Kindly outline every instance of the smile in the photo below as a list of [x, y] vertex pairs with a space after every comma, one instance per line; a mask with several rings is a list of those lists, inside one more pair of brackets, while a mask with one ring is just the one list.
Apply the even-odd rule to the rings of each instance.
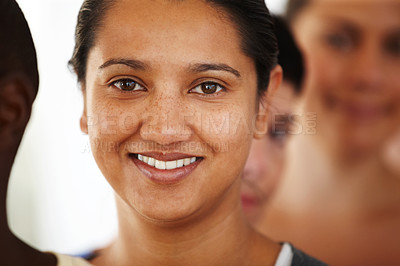
[[181, 182], [189, 176], [199, 165], [203, 161], [204, 157], [198, 157], [190, 155], [186, 155], [181, 153], [177, 153], [163, 154], [150, 152], [145, 154], [138, 154], [130, 153], [129, 156], [141, 173], [155, 183], [165, 185], [169, 185], [176, 184]]
[[137, 159], [149, 165], [161, 170], [171, 170], [182, 167], [187, 166], [197, 161], [196, 157], [192, 157], [176, 160], [170, 161], [166, 161], [158, 160], [154, 158], [146, 156], [139, 154], [137, 154]]

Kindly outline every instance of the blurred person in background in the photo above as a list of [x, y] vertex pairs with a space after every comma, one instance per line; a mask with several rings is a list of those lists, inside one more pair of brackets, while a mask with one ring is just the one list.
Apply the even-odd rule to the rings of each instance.
[[0, 202], [0, 265], [56, 265], [56, 259], [53, 255], [42, 253], [36, 250], [20, 240], [10, 230], [8, 225], [6, 209], [7, 187], [12, 166], [25, 129], [30, 117], [32, 105], [38, 91], [39, 80], [36, 55], [35, 49], [29, 28], [24, 16], [17, 3], [13, 0], [0, 0], [0, 104]]
[[[29, 27], [21, 10], [15, 0], [0, 0], [0, 95], [0, 202], [0, 265], [9, 266], [19, 266], [32, 265], [49, 266], [58, 265], [62, 266], [75, 265], [89, 265], [83, 260], [62, 255], [40, 252], [17, 238], [9, 227], [6, 208], [7, 188], [12, 167], [27, 124], [31, 115], [32, 105], [38, 92], [39, 80], [36, 52]], [[61, 264], [60, 259], [64, 258]]]
[[303, 77], [303, 61], [302, 56], [284, 19], [279, 16], [275, 16], [275, 33], [277, 37], [279, 49], [278, 62], [281, 66], [283, 70], [283, 80], [280, 87], [271, 99], [270, 106], [270, 116], [268, 120], [268, 132], [264, 138], [257, 140], [253, 140], [249, 156], [244, 169], [243, 176], [241, 194], [243, 208], [246, 215], [251, 224], [256, 228], [263, 225], [263, 221], [259, 219], [267, 209], [269, 201], [279, 181], [284, 165], [284, 153], [285, 145], [294, 125], [296, 114], [293, 113], [295, 104], [300, 94]]
[[[288, 7], [288, 19], [305, 58], [306, 70], [302, 108], [304, 112], [315, 112], [317, 116], [315, 134], [302, 134], [293, 138], [288, 145], [288, 163], [280, 186], [266, 216], [265, 233], [276, 240], [292, 242], [312, 255], [331, 264], [344, 265], [397, 265], [400, 252], [400, 192], [399, 149], [400, 98], [400, 0], [290, 0]], [[303, 128], [307, 128], [307, 119], [302, 119]]]

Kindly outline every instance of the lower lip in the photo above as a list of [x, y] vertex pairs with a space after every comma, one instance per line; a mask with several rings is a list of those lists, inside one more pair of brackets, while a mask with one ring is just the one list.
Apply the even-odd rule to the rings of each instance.
[[175, 184], [181, 182], [189, 176], [197, 167], [202, 161], [202, 159], [198, 159], [193, 163], [189, 165], [174, 169], [170, 170], [166, 170], [158, 169], [145, 163], [134, 157], [130, 157], [132, 161], [145, 176], [155, 183], [167, 185]]
[[241, 197], [242, 205], [244, 209], [248, 209], [253, 207], [257, 205], [258, 205], [258, 200], [253, 197], [247, 195], [243, 195], [242, 193]]
[[381, 109], [377, 108], [373, 108], [363, 107], [352, 105], [344, 105], [343, 108], [348, 116], [348, 117], [352, 118], [358, 122], [371, 121], [378, 119], [382, 114], [383, 113]]
[[381, 107], [375, 105], [363, 104], [354, 103], [347, 101], [343, 101], [335, 98], [331, 96], [327, 97], [331, 103], [335, 106], [337, 110], [343, 113], [349, 119], [354, 122], [359, 124], [364, 123], [370, 123], [380, 119], [385, 113], [385, 109]]

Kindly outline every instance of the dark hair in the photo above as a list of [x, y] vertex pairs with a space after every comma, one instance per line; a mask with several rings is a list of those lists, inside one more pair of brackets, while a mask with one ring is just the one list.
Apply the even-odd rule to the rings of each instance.
[[34, 88], [37, 90], [39, 83], [39, 76], [37, 66], [37, 59], [34, 45], [29, 27], [21, 10], [15, 0], [0, 0], [0, 59], [1, 57], [0, 66], [0, 77], [2, 77], [13, 72], [23, 71], [31, 81]]
[[290, 24], [291, 24], [298, 13], [307, 5], [308, 5], [311, 0], [288, 0], [286, 11], [286, 17], [289, 23]]
[[[236, 24], [242, 40], [242, 48], [245, 54], [252, 58], [254, 61], [257, 73], [258, 94], [262, 95], [268, 87], [270, 72], [277, 62], [277, 56], [278, 50], [276, 38], [273, 31], [274, 28], [272, 19], [266, 6], [264, 0], [206, 0], [204, 1], [223, 10], [228, 13], [231, 20]], [[105, 13], [115, 1], [109, 0], [85, 0], [80, 10], [75, 35], [75, 46], [72, 58], [69, 62], [73, 69], [76, 73], [80, 82], [85, 81], [86, 69], [86, 65], [89, 51], [94, 44], [96, 36]]]
[[282, 17], [278, 16], [274, 16], [275, 29], [275, 33], [277, 37], [279, 50], [278, 62], [281, 66], [283, 70], [283, 79], [293, 84], [294, 86], [295, 92], [300, 92], [301, 90], [304, 72], [303, 57], [300, 51], [286, 22]]

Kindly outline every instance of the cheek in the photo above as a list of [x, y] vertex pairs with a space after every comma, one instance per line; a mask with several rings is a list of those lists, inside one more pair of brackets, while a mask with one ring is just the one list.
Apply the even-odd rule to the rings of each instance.
[[284, 146], [277, 144], [270, 140], [267, 140], [264, 146], [263, 165], [263, 175], [262, 184], [259, 185], [263, 190], [266, 195], [270, 195], [275, 188], [276, 184], [278, 183], [281, 176], [284, 165]]
[[[254, 118], [254, 114], [245, 109], [240, 108], [240, 106], [231, 105], [228, 112], [224, 111], [218, 112], [219, 111], [213, 112], [212, 116], [208, 116], [207, 122], [204, 128], [205, 130], [205, 137], [210, 137], [207, 142], [218, 143], [223, 144], [230, 152], [248, 153], [254, 127], [253, 118]], [[242, 145], [247, 142], [249, 145]]]
[[[96, 161], [100, 160], [105, 161], [117, 156], [124, 149], [123, 144], [125, 140], [134, 134], [138, 129], [139, 120], [137, 116], [133, 115], [135, 113], [132, 109], [132, 107], [124, 103], [119, 103], [107, 98], [94, 95], [92, 97], [88, 97], [87, 107], [88, 123], [88, 133], [90, 140], [92, 151]], [[105, 165], [104, 163], [100, 163], [97, 165]]]
[[396, 63], [397, 64], [394, 64], [388, 65], [384, 71], [386, 74], [384, 78], [385, 79], [387, 83], [386, 83], [390, 89], [388, 95], [399, 102], [400, 100], [400, 74], [399, 76], [400, 70], [400, 59], [398, 59]]
[[243, 104], [233, 104], [217, 108], [213, 108], [212, 112], [204, 111], [202, 114], [202, 119], [198, 119], [195, 127], [197, 131], [195, 133], [212, 151], [212, 164], [209, 169], [215, 169], [213, 175], [227, 177], [214, 182], [227, 182], [231, 183], [233, 179], [238, 178], [242, 172], [250, 147], [252, 136], [252, 126], [253, 112], [243, 107]]
[[340, 86], [339, 82], [344, 79], [344, 65], [341, 59], [336, 58], [332, 58], [332, 53], [324, 50], [318, 52], [313, 53], [309, 53], [307, 56], [306, 63], [307, 74], [306, 79], [306, 86], [311, 88], [312, 90], [321, 91], [325, 91], [335, 89], [339, 89], [343, 86]]

